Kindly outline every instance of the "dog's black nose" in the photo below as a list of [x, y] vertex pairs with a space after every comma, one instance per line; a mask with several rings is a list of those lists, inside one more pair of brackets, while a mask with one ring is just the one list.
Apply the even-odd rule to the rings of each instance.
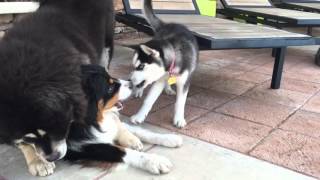
[[49, 162], [53, 162], [59, 159], [60, 157], [60, 153], [58, 152], [53, 152], [53, 153], [47, 156], [46, 155], [46, 160]]

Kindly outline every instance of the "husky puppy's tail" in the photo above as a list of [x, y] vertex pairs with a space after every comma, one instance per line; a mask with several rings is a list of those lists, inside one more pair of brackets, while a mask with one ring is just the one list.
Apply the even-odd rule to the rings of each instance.
[[143, 2], [143, 11], [147, 21], [148, 21], [148, 22], [152, 27], [154, 31], [156, 31], [165, 23], [159, 19], [155, 14], [152, 6], [152, 0], [142, 0]]

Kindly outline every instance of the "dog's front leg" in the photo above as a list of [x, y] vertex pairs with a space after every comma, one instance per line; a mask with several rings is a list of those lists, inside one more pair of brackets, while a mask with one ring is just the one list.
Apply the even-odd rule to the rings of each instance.
[[135, 124], [142, 123], [145, 119], [148, 114], [152, 108], [153, 105], [157, 99], [160, 95], [164, 88], [167, 82], [165, 77], [162, 78], [153, 84], [145, 100], [144, 101], [142, 106], [138, 113], [132, 116], [131, 117], [131, 122]]
[[29, 171], [33, 176], [47, 176], [53, 174], [55, 168], [55, 164], [53, 163], [48, 162], [43, 158], [38, 155], [37, 154], [35, 148], [35, 147], [25, 144], [21, 143], [16, 146], [23, 152]]
[[184, 116], [185, 110], [185, 105], [187, 97], [188, 92], [189, 90], [189, 86], [188, 82], [189, 74], [186, 70], [181, 76], [177, 77], [177, 94], [175, 106], [175, 113], [174, 117], [173, 122], [174, 125], [179, 128], [183, 128], [186, 124], [186, 121]]
[[120, 120], [119, 120], [117, 124], [118, 126], [119, 131], [117, 136], [116, 139], [119, 145], [121, 145], [123, 147], [132, 148], [132, 149], [140, 151], [143, 150], [143, 145], [139, 138], [137, 137], [128, 130], [123, 124]]

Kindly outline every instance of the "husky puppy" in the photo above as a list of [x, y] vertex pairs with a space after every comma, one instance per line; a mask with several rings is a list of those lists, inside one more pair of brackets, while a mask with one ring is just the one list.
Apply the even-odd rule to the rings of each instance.
[[[151, 84], [153, 84], [139, 112], [131, 117], [131, 122], [136, 123], [142, 123], [148, 114], [156, 100], [164, 89], [170, 94], [176, 94], [175, 115], [172, 123], [177, 127], [182, 129], [186, 124], [184, 113], [185, 104], [190, 84], [190, 78], [196, 68], [199, 54], [198, 49], [198, 45], [196, 39], [190, 31], [184, 26], [180, 24], [169, 23], [165, 23], [158, 18], [154, 13], [151, 0], [143, 0], [143, 10], [146, 18], [154, 31], [154, 37], [150, 41], [135, 47], [136, 52], [133, 59], [133, 64], [135, 69], [132, 73], [130, 78], [136, 89], [136, 95], [141, 97], [144, 88]], [[176, 83], [177, 92], [175, 92], [169, 84]]]

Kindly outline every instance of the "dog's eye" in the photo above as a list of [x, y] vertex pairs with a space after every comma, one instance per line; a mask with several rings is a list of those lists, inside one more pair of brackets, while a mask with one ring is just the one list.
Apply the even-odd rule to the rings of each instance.
[[110, 94], [112, 94], [114, 90], [114, 86], [110, 86], [108, 89], [107, 93]]
[[140, 71], [144, 69], [145, 65], [146, 64], [141, 64], [135, 69], [139, 71]]

